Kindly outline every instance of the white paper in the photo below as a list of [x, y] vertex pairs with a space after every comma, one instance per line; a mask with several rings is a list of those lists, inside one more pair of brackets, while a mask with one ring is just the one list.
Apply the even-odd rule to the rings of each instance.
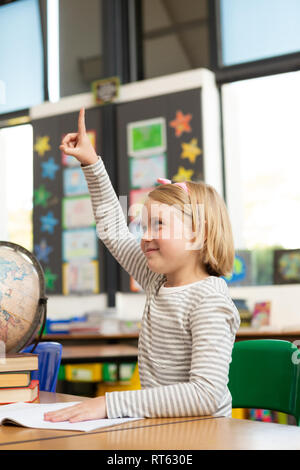
[[23, 403], [24, 402], [0, 406], [0, 424], [11, 421], [19, 425], [32, 428], [77, 431], [91, 431], [96, 429], [115, 425], [137, 420], [143, 419], [145, 418], [127, 418], [105, 419], [89, 420], [76, 423], [71, 423], [67, 421], [59, 422], [44, 421], [44, 413], [51, 411], [54, 411], [80, 403], [81, 402], [69, 402], [45, 404]]

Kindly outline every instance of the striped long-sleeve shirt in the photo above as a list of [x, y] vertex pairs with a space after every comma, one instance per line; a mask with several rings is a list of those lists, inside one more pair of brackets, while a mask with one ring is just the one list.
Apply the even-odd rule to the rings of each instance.
[[106, 405], [108, 418], [127, 417], [171, 417], [208, 415], [219, 416], [231, 416], [231, 397], [227, 384], [233, 344], [240, 321], [239, 313], [230, 297], [226, 282], [221, 278], [210, 276], [203, 280], [194, 283], [176, 287], [164, 287], [166, 276], [152, 271], [148, 268], [147, 260], [135, 236], [129, 231], [123, 211], [101, 158], [96, 163], [82, 168], [86, 178], [91, 196], [98, 235], [122, 267], [136, 280], [146, 293], [146, 298], [138, 344], [138, 363], [141, 386], [141, 390], [123, 391], [106, 393]]

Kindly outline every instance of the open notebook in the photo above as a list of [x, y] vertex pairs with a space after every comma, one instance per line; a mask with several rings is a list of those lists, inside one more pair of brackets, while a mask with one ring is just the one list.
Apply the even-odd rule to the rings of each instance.
[[0, 406], [0, 424], [14, 424], [31, 428], [77, 431], [91, 431], [100, 428], [112, 426], [132, 421], [139, 420], [145, 418], [132, 418], [102, 419], [84, 421], [76, 423], [71, 423], [67, 421], [61, 422], [50, 422], [44, 420], [44, 413], [57, 410], [77, 404], [78, 402], [65, 402], [61, 403], [42, 404], [36, 403], [17, 403]]

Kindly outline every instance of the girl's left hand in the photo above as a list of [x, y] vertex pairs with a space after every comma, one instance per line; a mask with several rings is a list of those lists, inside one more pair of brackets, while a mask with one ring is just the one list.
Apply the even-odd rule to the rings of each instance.
[[83, 421], [87, 420], [102, 419], [107, 418], [105, 396], [101, 396], [84, 401], [81, 403], [52, 412], [48, 412], [44, 414], [44, 420], [54, 422], [64, 421], [75, 422]]

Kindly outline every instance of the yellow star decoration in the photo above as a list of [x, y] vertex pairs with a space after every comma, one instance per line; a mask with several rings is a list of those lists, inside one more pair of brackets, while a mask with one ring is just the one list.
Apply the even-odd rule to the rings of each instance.
[[172, 180], [176, 182], [190, 181], [193, 174], [194, 174], [194, 170], [190, 169], [185, 169], [184, 167], [180, 166], [178, 169], [177, 174], [172, 177]]
[[183, 150], [181, 154], [181, 158], [187, 158], [189, 159], [191, 163], [195, 163], [197, 156], [201, 154], [202, 150], [198, 147], [198, 139], [194, 138], [189, 142], [191, 143], [182, 143], [181, 145]]
[[46, 151], [51, 150], [51, 145], [50, 147], [49, 141], [50, 137], [49, 136], [45, 136], [43, 137], [37, 137], [35, 147], [34, 145], [34, 149], [38, 154], [39, 156], [43, 157]]

